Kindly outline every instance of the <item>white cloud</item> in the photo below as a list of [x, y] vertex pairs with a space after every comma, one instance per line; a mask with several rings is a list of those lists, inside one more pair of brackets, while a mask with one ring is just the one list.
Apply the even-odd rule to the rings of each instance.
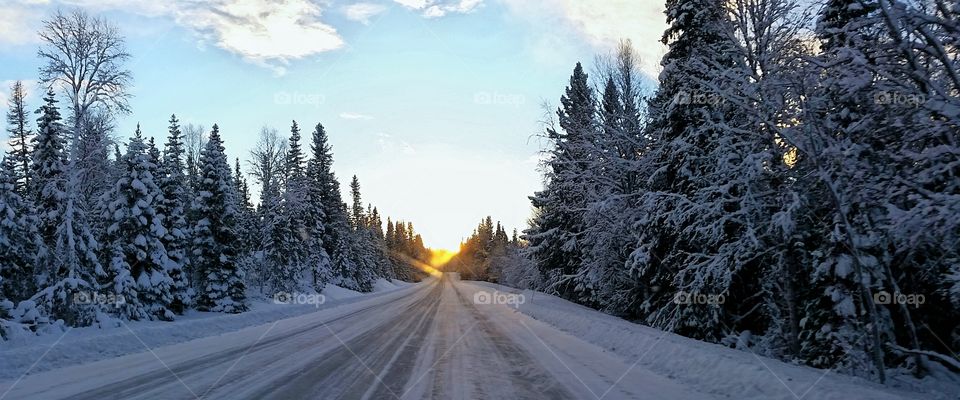
[[415, 148], [409, 143], [403, 140], [395, 139], [392, 135], [385, 133], [377, 133], [378, 138], [377, 142], [380, 148], [382, 154], [391, 156], [404, 155], [413, 155], [417, 153]]
[[419, 10], [424, 8], [434, 0], [393, 0], [397, 3], [409, 8], [415, 9]]
[[593, 46], [603, 49], [610, 49], [621, 39], [631, 39], [641, 57], [641, 61], [644, 71], [652, 75], [657, 73], [659, 61], [665, 50], [659, 41], [666, 27], [663, 0], [500, 0], [514, 13], [525, 17], [533, 23], [550, 20], [550, 18], [540, 18], [545, 14], [558, 15]]
[[438, 0], [393, 0], [397, 3], [414, 10], [421, 11], [423, 16], [429, 18], [435, 18], [442, 17], [448, 14], [453, 13], [463, 14], [472, 12], [483, 3], [483, 0], [454, 0], [450, 1]]
[[363, 24], [369, 24], [371, 18], [382, 13], [388, 9], [384, 6], [379, 4], [367, 3], [355, 3], [342, 8], [344, 14], [348, 19], [359, 22]]
[[350, 112], [342, 112], [338, 115], [343, 119], [352, 120], [372, 120], [374, 117], [367, 115], [358, 113]]
[[290, 60], [341, 48], [344, 43], [334, 28], [320, 21], [321, 8], [308, 0], [283, 0], [268, 2], [249, 0], [220, 0], [196, 6], [182, 6], [176, 12], [176, 19], [181, 24], [195, 29], [210, 38], [217, 46], [241, 56], [250, 61], [276, 66], [276, 62], [287, 64]]
[[[53, 0], [41, 14], [41, 8], [30, 6], [16, 6], [0, 8], [0, 21], [39, 21], [43, 14], [59, 6], [77, 6], [96, 12], [119, 10], [149, 17], [167, 17], [198, 33], [202, 42], [212, 43], [223, 49], [241, 56], [246, 60], [270, 67], [281, 74], [289, 61], [340, 48], [345, 44], [334, 28], [321, 21], [323, 10], [319, 4], [310, 0], [214, 0], [204, 1], [182, 0], [163, 1], [149, 0]], [[0, 25], [0, 42], [13, 42], [32, 39], [17, 32], [7, 32], [19, 28], [19, 24], [6, 24]], [[23, 13], [29, 12], [38, 13], [27, 18]], [[37, 28], [24, 30], [32, 34]], [[28, 0], [39, 3], [44, 1]]]
[[43, 14], [35, 7], [15, 4], [11, 4], [0, 7], [0, 45], [11, 45], [15, 46], [36, 43], [39, 39], [36, 33], [40, 26], [39, 22]]

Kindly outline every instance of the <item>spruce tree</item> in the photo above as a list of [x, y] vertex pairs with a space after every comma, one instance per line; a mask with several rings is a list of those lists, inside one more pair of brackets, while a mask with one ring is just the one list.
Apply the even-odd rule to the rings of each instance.
[[161, 239], [170, 261], [168, 272], [171, 280], [169, 309], [176, 314], [183, 314], [192, 302], [191, 278], [193, 271], [188, 258], [190, 234], [189, 225], [186, 216], [191, 196], [184, 171], [184, 149], [179, 122], [175, 115], [171, 115], [167, 141], [164, 148], [162, 160], [159, 165], [158, 185], [162, 193], [162, 200], [157, 206], [157, 213], [163, 217], [166, 234]]
[[102, 217], [109, 222], [106, 232], [110, 251], [109, 270], [112, 280], [110, 287], [113, 293], [124, 298], [123, 304], [118, 304], [116, 312], [121, 318], [134, 320], [149, 319], [173, 320], [173, 313], [167, 306], [173, 302], [171, 290], [174, 283], [168, 272], [179, 267], [169, 259], [163, 240], [167, 233], [164, 223], [164, 215], [157, 211], [164, 201], [161, 189], [153, 179], [159, 168], [159, 151], [151, 141], [150, 145], [145, 144], [139, 127], [130, 140], [122, 160], [123, 174], [106, 197], [110, 199], [107, 210]]
[[57, 212], [64, 197], [66, 178], [66, 164], [64, 130], [54, 94], [51, 88], [44, 98], [44, 104], [36, 113], [41, 115], [37, 121], [38, 133], [33, 139], [33, 149], [31, 155], [31, 174], [33, 178], [30, 191], [39, 216], [40, 231], [45, 243], [53, 244], [57, 226]]
[[541, 273], [549, 283], [548, 290], [572, 299], [574, 287], [572, 281], [581, 263], [581, 250], [577, 238], [583, 228], [582, 211], [586, 204], [588, 190], [586, 176], [592, 155], [592, 143], [595, 126], [595, 102], [588, 78], [581, 65], [577, 62], [565, 93], [561, 98], [561, 107], [557, 111], [560, 130], [548, 129], [547, 136], [555, 144], [550, 154], [548, 182], [544, 190], [536, 193], [531, 199], [535, 212], [531, 226], [526, 232], [526, 237], [531, 243], [529, 251]]
[[28, 205], [17, 190], [17, 164], [12, 157], [4, 157], [0, 171], [0, 296], [13, 302], [19, 302], [27, 299], [36, 292], [36, 280], [35, 273], [38, 269], [38, 262], [41, 261], [40, 255], [43, 245], [38, 233], [36, 220], [30, 211]]
[[274, 292], [291, 292], [297, 290], [307, 261], [307, 244], [304, 238], [307, 233], [307, 228], [304, 224], [304, 218], [307, 213], [306, 197], [307, 187], [303, 166], [303, 157], [300, 144], [300, 130], [295, 120], [292, 125], [285, 158], [286, 164], [284, 168], [286, 172], [284, 190], [274, 204], [267, 204], [266, 220], [267, 230], [264, 246], [265, 257], [268, 264], [266, 271], [268, 284]]
[[327, 251], [324, 239], [326, 232], [325, 224], [326, 218], [323, 203], [323, 188], [315, 177], [319, 176], [320, 162], [314, 157], [309, 160], [307, 165], [305, 182], [306, 186], [306, 206], [304, 218], [304, 224], [307, 235], [307, 265], [312, 275], [314, 289], [319, 293], [332, 277], [330, 254]]
[[330, 282], [350, 288], [359, 288], [352, 275], [356, 267], [351, 256], [351, 232], [349, 218], [341, 195], [339, 183], [332, 169], [333, 160], [332, 149], [328, 141], [327, 133], [322, 125], [318, 123], [313, 131], [311, 145], [312, 161], [316, 165], [312, 169], [314, 174], [310, 178], [320, 197], [322, 208], [323, 222], [322, 220], [323, 232], [322, 242], [330, 261]]
[[49, 90], [44, 99], [44, 104], [37, 112], [40, 116], [37, 121], [38, 133], [33, 139], [31, 192], [37, 209], [39, 230], [45, 248], [43, 264], [45, 268], [37, 272], [38, 293], [33, 298], [42, 313], [54, 319], [61, 319], [71, 326], [84, 326], [94, 322], [99, 311], [97, 306], [86, 301], [78, 301], [91, 296], [98, 288], [98, 279], [107, 276], [96, 255], [100, 245], [93, 237], [80, 200], [75, 190], [67, 190], [79, 182], [67, 173], [63, 125], [53, 92]]
[[21, 81], [16, 81], [11, 88], [10, 108], [7, 114], [8, 130], [10, 134], [9, 147], [9, 157], [15, 169], [11, 172], [16, 184], [16, 189], [21, 196], [26, 195], [30, 182], [30, 171], [31, 152], [30, 143], [32, 133], [28, 125], [28, 117], [25, 102], [25, 91]]
[[236, 313], [247, 310], [244, 279], [244, 272], [237, 265], [236, 243], [237, 237], [235, 232], [237, 215], [236, 202], [230, 168], [225, 153], [218, 126], [214, 125], [200, 158], [199, 169], [200, 178], [193, 208], [198, 220], [193, 228], [193, 248], [191, 261], [199, 276], [197, 305], [200, 310], [207, 311]]

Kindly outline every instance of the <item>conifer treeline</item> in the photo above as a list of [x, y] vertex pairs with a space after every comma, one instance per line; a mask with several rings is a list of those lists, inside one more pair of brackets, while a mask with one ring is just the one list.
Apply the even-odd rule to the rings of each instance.
[[[264, 294], [322, 289], [329, 283], [360, 291], [371, 291], [376, 278], [416, 280], [422, 276], [409, 259], [425, 260], [427, 251], [412, 224], [388, 220], [385, 234], [379, 211], [371, 205], [362, 206], [358, 178], [352, 181], [353, 208], [349, 210], [341, 199], [339, 183], [332, 170], [332, 154], [323, 125], [317, 124], [311, 135], [309, 158], [302, 151], [298, 124], [294, 121], [281, 163], [263, 183], [259, 205], [252, 206], [249, 186], [237, 160], [231, 168], [218, 125], [213, 126], [192, 169], [178, 118], [170, 117], [167, 139], [162, 150], [138, 129], [103, 170], [103, 174], [78, 185], [80, 173], [70, 173], [89, 153], [75, 142], [62, 121], [54, 92], [49, 90], [37, 112], [37, 132], [32, 132], [25, 110], [23, 86], [15, 82], [8, 121], [14, 144], [3, 160], [0, 181], [0, 314], [4, 334], [45, 331], [49, 326], [102, 324], [115, 317], [124, 320], [156, 319], [171, 320], [188, 309], [236, 313], [248, 309], [247, 292], [256, 287]], [[108, 137], [107, 131], [85, 131], [82, 135]], [[86, 201], [80, 197], [80, 189], [97, 194]], [[90, 188], [93, 182], [103, 182], [102, 186]]]
[[525, 236], [530, 245], [525, 251], [537, 274], [515, 273], [500, 282], [543, 290], [605, 311], [677, 333], [824, 368], [835, 368], [883, 381], [889, 368], [905, 367], [922, 376], [937, 363], [959, 369], [950, 349], [960, 348], [960, 118], [959, 7], [953, 2], [827, 0], [815, 19], [794, 0], [668, 0], [666, 12], [669, 26], [662, 41], [668, 46], [655, 92], [644, 97], [632, 48], [625, 42], [614, 56], [602, 59], [593, 75], [577, 63], [560, 103], [556, 121], [545, 133], [550, 142], [545, 188], [531, 197], [535, 212]]

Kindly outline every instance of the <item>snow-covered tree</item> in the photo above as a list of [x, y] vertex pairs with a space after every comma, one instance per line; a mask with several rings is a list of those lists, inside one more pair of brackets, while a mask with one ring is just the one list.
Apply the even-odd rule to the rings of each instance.
[[32, 134], [29, 125], [27, 110], [25, 102], [26, 93], [22, 81], [17, 81], [11, 86], [9, 104], [9, 109], [6, 115], [8, 126], [7, 130], [10, 134], [8, 157], [15, 167], [12, 172], [16, 185], [16, 189], [21, 196], [26, 195], [30, 184], [30, 141]]
[[178, 119], [172, 114], [169, 123], [168, 136], [159, 170], [158, 185], [162, 193], [162, 201], [156, 206], [157, 213], [163, 216], [166, 233], [161, 239], [170, 262], [168, 272], [172, 282], [170, 289], [171, 300], [168, 308], [175, 313], [182, 314], [192, 303], [193, 292], [190, 278], [194, 273], [188, 258], [190, 234], [186, 213], [189, 207], [191, 195], [185, 174], [183, 141]]
[[574, 287], [573, 281], [581, 262], [581, 249], [577, 239], [583, 229], [582, 213], [585, 208], [591, 182], [588, 178], [590, 161], [594, 154], [591, 142], [596, 125], [594, 95], [581, 64], [577, 63], [564, 94], [561, 98], [561, 107], [557, 111], [560, 130], [547, 128], [547, 137], [553, 144], [547, 164], [546, 188], [530, 198], [535, 209], [531, 227], [524, 234], [530, 245], [528, 250], [550, 286], [549, 290], [568, 298], [573, 297]]
[[110, 291], [125, 300], [115, 308], [118, 316], [124, 319], [155, 319], [172, 320], [175, 314], [167, 308], [173, 301], [171, 290], [174, 283], [168, 272], [179, 267], [169, 259], [163, 240], [168, 233], [164, 223], [164, 215], [158, 211], [164, 200], [162, 191], [154, 179], [159, 167], [159, 150], [145, 143], [138, 125], [137, 131], [127, 145], [127, 150], [122, 159], [123, 173], [110, 192], [105, 195], [109, 200], [107, 209], [102, 218], [110, 222], [107, 230], [109, 257]]
[[57, 211], [60, 207], [65, 189], [66, 171], [66, 164], [64, 132], [59, 111], [56, 105], [57, 101], [52, 90], [49, 90], [44, 98], [44, 105], [36, 111], [39, 115], [37, 135], [33, 139], [33, 147], [31, 155], [31, 173], [32, 179], [30, 194], [38, 211], [40, 231], [46, 243], [53, 243], [57, 222]]
[[237, 265], [235, 245], [237, 240], [235, 231], [237, 209], [230, 168], [224, 149], [218, 126], [214, 125], [200, 158], [198, 189], [192, 207], [198, 219], [192, 230], [193, 246], [191, 264], [196, 269], [199, 281], [196, 285], [199, 289], [196, 301], [198, 309], [206, 311], [237, 313], [247, 310], [244, 279], [244, 272]]
[[14, 159], [5, 157], [0, 168], [0, 294], [6, 300], [17, 302], [28, 299], [36, 292], [36, 280], [35, 276], [42, 253], [43, 245], [37, 230], [37, 224], [28, 205], [17, 190], [18, 177], [17, 164]]
[[292, 126], [283, 168], [285, 172], [284, 189], [277, 198], [265, 205], [264, 223], [266, 227], [263, 249], [266, 263], [265, 278], [270, 289], [275, 292], [292, 292], [298, 288], [306, 262], [308, 249], [305, 239], [308, 230], [303, 221], [308, 207], [305, 203], [307, 187], [300, 141], [301, 137], [299, 128], [294, 120]]
[[105, 273], [97, 257], [99, 245], [91, 233], [87, 219], [75, 190], [67, 189], [77, 183], [74, 174], [68, 174], [64, 147], [63, 128], [53, 92], [49, 90], [44, 99], [44, 104], [37, 112], [40, 116], [37, 121], [38, 133], [33, 139], [31, 192], [37, 210], [39, 230], [46, 250], [42, 270], [37, 271], [38, 291], [31, 299], [43, 314], [53, 319], [62, 319], [70, 326], [81, 326], [93, 323], [97, 316], [98, 308], [94, 305], [75, 300], [77, 296], [89, 295], [98, 289], [98, 278], [104, 277]]
[[327, 134], [322, 124], [318, 123], [312, 133], [311, 152], [314, 165], [311, 169], [313, 173], [309, 178], [316, 191], [314, 196], [318, 195], [321, 201], [323, 220], [323, 234], [322, 243], [330, 261], [330, 282], [345, 287], [356, 289], [361, 289], [361, 285], [356, 281], [354, 275], [357, 267], [354, 262], [352, 255], [354, 246], [352, 242], [351, 228], [346, 206], [343, 202], [338, 181], [332, 169], [333, 161], [332, 149], [328, 141]]

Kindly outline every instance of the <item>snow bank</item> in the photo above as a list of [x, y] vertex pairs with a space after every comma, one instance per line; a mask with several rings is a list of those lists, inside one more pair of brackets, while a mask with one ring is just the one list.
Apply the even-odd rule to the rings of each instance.
[[831, 399], [842, 400], [868, 398], [875, 399], [955, 399], [960, 386], [935, 382], [910, 382], [902, 378], [894, 379], [886, 386], [854, 377], [837, 374], [831, 371], [791, 364], [751, 353], [684, 337], [630, 322], [547, 294], [526, 290], [520, 290], [485, 282], [463, 282], [463, 286], [524, 295], [524, 302], [516, 307], [503, 305], [615, 354], [632, 364], [636, 362], [635, 368], [644, 368], [680, 382], [702, 392], [738, 399]]
[[322, 304], [276, 304], [270, 298], [255, 298], [250, 301], [250, 311], [239, 314], [229, 314], [202, 312], [191, 310], [173, 322], [151, 321], [131, 321], [114, 328], [87, 327], [70, 329], [63, 333], [24, 337], [0, 343], [0, 379], [16, 379], [26, 371], [33, 373], [135, 353], [158, 347], [239, 330], [244, 328], [268, 323], [346, 304], [408, 287], [414, 284], [397, 281], [391, 282], [381, 279], [375, 282], [373, 293], [365, 294], [331, 285], [322, 290], [325, 300]]

